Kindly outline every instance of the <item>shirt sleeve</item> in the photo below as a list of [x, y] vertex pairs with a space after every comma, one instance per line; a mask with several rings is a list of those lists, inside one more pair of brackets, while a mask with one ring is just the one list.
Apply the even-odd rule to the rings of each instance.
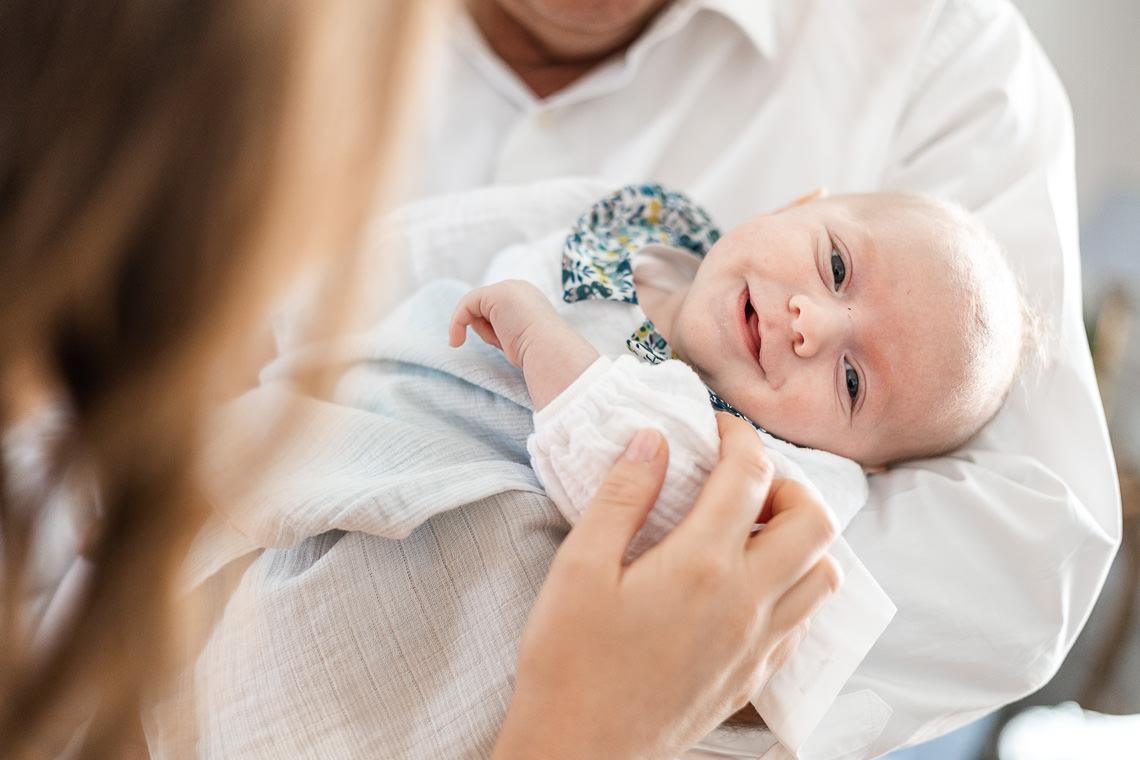
[[535, 429], [527, 445], [535, 471], [551, 499], [572, 524], [578, 521], [614, 462], [637, 430], [650, 426], [663, 432], [669, 443], [669, 465], [659, 500], [629, 547], [626, 559], [633, 559], [661, 539], [689, 510], [718, 457], [719, 443], [715, 414], [709, 403], [707, 390], [693, 371], [685, 363], [673, 361], [655, 365], [643, 364], [630, 355], [615, 360], [601, 356], [552, 402], [534, 415]]
[[1092, 608], [1120, 539], [1119, 496], [1106, 429], [1081, 320], [1071, 112], [1063, 88], [1019, 13], [1007, 3], [962, 2], [941, 4], [899, 120], [883, 182], [885, 187], [921, 190], [956, 199], [978, 214], [1004, 245], [1032, 303], [1050, 327], [1044, 342], [1045, 366], [1026, 370], [999, 416], [966, 448], [953, 456], [908, 464], [872, 480], [870, 505], [853, 518], [844, 536], [901, 610], [846, 687], [845, 694], [873, 693], [890, 705], [891, 714], [879, 736], [865, 746], [837, 745], [827, 726], [843, 726], [843, 715], [829, 715], [801, 755], [813, 759], [869, 758], [893, 748], [932, 739], [1039, 688], [1055, 673]]

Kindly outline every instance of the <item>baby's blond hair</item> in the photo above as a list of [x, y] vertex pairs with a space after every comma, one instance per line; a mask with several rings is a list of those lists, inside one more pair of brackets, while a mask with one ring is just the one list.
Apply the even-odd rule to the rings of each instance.
[[876, 204], [876, 208], [922, 215], [936, 239], [949, 248], [950, 276], [965, 296], [967, 312], [963, 324], [964, 365], [949, 393], [949, 404], [922, 430], [922, 435], [901, 437], [896, 449], [890, 453], [889, 462], [936, 456], [958, 448], [978, 433], [999, 411], [1020, 372], [1039, 355], [1039, 324], [1001, 245], [977, 217], [962, 206], [921, 193], [889, 192], [887, 204]]

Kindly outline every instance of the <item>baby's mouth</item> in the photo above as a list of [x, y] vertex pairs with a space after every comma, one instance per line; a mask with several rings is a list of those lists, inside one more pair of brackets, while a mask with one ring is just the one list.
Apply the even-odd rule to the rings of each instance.
[[746, 286], [742, 295], [742, 329], [746, 352], [756, 360], [762, 372], [761, 349], [762, 341], [760, 333], [758, 315], [751, 301], [750, 292]]

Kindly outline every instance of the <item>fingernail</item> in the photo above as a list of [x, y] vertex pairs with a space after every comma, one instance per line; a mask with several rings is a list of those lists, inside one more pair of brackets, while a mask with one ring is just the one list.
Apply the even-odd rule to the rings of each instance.
[[656, 456], [661, 444], [661, 434], [656, 430], [648, 428], [638, 431], [627, 447], [625, 454], [626, 458], [633, 461], [646, 462], [650, 461]]

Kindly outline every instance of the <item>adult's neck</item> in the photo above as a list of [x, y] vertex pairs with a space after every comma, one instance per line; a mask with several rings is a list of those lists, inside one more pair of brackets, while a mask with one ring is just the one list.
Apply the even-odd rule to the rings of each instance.
[[467, 0], [466, 4], [472, 18], [493, 50], [539, 98], [545, 98], [567, 87], [604, 60], [625, 50], [641, 33], [664, 4], [664, 0], [646, 0], [645, 8], [625, 17], [586, 21], [541, 13], [522, 2], [507, 2], [503, 0]]

